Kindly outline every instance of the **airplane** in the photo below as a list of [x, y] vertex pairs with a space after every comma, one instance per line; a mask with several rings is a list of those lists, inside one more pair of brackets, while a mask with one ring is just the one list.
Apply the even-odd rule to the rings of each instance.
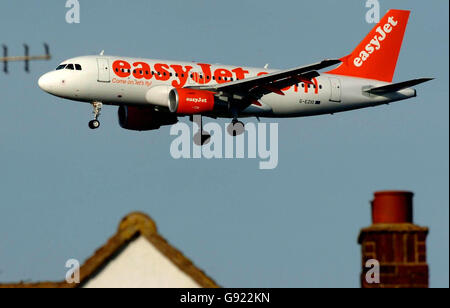
[[[119, 105], [118, 114], [120, 126], [125, 129], [140, 131], [155, 130], [162, 126], [176, 124], [179, 117], [189, 116], [191, 120], [194, 116], [232, 119], [227, 131], [234, 136], [242, 133], [244, 125], [238, 118], [256, 117], [279, 118], [311, 116], [335, 113], [381, 105], [415, 97], [417, 93], [413, 86], [433, 79], [421, 78], [396, 83], [392, 82], [410, 12], [405, 10], [390, 10], [350, 54], [339, 59], [327, 59], [317, 63], [285, 70], [271, 70], [264, 68], [233, 66], [215, 64], [121, 57], [100, 55], [84, 56], [63, 61], [56, 69], [41, 76], [37, 84], [44, 91], [61, 98], [92, 104], [94, 119], [88, 123], [91, 130], [100, 127], [99, 117], [103, 105]], [[200, 121], [201, 144], [207, 143], [210, 136], [202, 131], [202, 126]], [[317, 71], [340, 64], [324, 74]]]

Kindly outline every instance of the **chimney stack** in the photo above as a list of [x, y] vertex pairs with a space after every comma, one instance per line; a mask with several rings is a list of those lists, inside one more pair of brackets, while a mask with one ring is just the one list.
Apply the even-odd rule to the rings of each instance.
[[362, 263], [361, 284], [362, 288], [427, 288], [429, 275], [426, 257], [426, 238], [428, 234], [428, 228], [413, 224], [413, 193], [406, 191], [382, 191], [374, 193], [374, 199], [371, 203], [372, 207], [372, 225], [361, 230], [358, 241], [362, 249]]

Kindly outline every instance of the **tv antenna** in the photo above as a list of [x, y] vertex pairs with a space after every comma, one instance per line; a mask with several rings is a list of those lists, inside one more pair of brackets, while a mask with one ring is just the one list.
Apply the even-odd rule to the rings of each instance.
[[24, 50], [24, 56], [8, 56], [8, 48], [6, 45], [2, 45], [3, 53], [3, 57], [0, 57], [0, 62], [3, 62], [3, 71], [4, 73], [8, 73], [8, 63], [10, 62], [14, 62], [23, 61], [24, 63], [24, 68], [27, 73], [31, 72], [30, 71], [30, 64], [29, 66], [30, 61], [43, 60], [50, 60], [51, 58], [49, 46], [47, 43], [44, 43], [44, 48], [45, 54], [43, 55], [30, 56], [29, 51], [30, 50], [28, 45], [27, 44], [23, 44]]

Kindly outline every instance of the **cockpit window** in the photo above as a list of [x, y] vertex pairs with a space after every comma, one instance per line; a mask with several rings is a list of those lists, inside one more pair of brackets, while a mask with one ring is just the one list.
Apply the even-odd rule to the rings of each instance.
[[82, 70], [82, 66], [79, 64], [63, 64], [59, 65], [56, 69], [57, 70], [67, 69], [70, 70], [76, 70], [80, 71]]

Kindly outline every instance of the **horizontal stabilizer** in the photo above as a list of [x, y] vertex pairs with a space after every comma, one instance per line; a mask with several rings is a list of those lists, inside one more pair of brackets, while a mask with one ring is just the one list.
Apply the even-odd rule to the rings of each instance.
[[400, 90], [414, 86], [428, 81], [433, 80], [433, 78], [418, 78], [420, 79], [415, 79], [398, 83], [395, 83], [384, 86], [378, 87], [376, 87], [365, 91], [371, 94], [383, 94], [400, 91]]

